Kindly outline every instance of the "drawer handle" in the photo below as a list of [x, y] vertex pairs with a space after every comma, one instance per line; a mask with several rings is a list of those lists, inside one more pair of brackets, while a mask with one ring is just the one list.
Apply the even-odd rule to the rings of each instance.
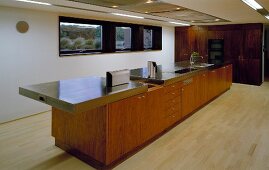
[[186, 85], [192, 83], [193, 79], [191, 78], [192, 79], [188, 79], [182, 82], [184, 83], [182, 84]]

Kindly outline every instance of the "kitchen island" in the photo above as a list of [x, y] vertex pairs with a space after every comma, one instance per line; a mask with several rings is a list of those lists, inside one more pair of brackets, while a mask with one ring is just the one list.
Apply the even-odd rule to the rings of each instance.
[[227, 64], [211, 67], [194, 69], [182, 74], [173, 72], [181, 66], [175, 65], [168, 70], [163, 70], [159, 67], [156, 78], [147, 78], [145, 68], [131, 70], [131, 77], [132, 81], [125, 85], [108, 88], [105, 85], [104, 78], [96, 77], [60, 81], [56, 82], [20, 87], [20, 94], [42, 102], [52, 106], [52, 134], [55, 138], [55, 145], [65, 150], [75, 156], [95, 167], [101, 169], [111, 168], [153, 141], [170, 129], [188, 117], [197, 110], [216, 97], [230, 88], [232, 80], [232, 65]]

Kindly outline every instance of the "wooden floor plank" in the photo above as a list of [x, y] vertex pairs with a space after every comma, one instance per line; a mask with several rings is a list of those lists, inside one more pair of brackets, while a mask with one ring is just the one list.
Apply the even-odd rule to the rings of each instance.
[[[229, 169], [233, 170], [248, 169], [269, 169], [269, 82], [265, 82], [261, 87], [238, 84], [233, 84], [231, 89], [216, 99], [160, 138], [115, 168], [116, 170], [135, 169], [157, 169], [161, 170], [174, 169]], [[75, 169], [86, 170], [94, 169], [83, 162], [54, 146], [54, 139], [51, 135], [51, 112], [41, 114], [0, 125], [0, 169], [6, 169], [10, 170], [17, 169], [60, 169], [71, 170]]]

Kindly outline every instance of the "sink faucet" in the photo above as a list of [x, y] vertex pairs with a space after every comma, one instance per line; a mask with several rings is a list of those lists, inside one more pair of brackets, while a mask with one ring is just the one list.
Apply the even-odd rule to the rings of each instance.
[[191, 65], [191, 68], [194, 63], [194, 59], [192, 54], [190, 57], [190, 67]]
[[195, 63], [196, 62], [200, 59], [200, 64], [201, 62], [203, 59], [203, 57], [201, 56], [195, 56], [191, 55], [190, 58], [190, 66], [192, 67]]

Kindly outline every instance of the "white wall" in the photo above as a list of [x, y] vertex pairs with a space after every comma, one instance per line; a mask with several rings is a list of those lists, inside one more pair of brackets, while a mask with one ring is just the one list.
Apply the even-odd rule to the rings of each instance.
[[[19, 95], [17, 87], [26, 85], [52, 81], [93, 75], [100, 76], [105, 76], [106, 70], [113, 70], [117, 69], [145, 67], [148, 60], [153, 60], [158, 62], [158, 64], [166, 64], [174, 62], [174, 27], [163, 27], [163, 43], [162, 51], [146, 52], [140, 52], [116, 54], [88, 55], [83, 56], [67, 57], [60, 58], [58, 55], [58, 14], [56, 13], [29, 10], [14, 8], [0, 7], [0, 81], [1, 85], [0, 92], [0, 123], [48, 110], [50, 110], [50, 107], [38, 102]], [[25, 34], [18, 33], [16, 30], [16, 23], [21, 20], [29, 22], [29, 31]]]

